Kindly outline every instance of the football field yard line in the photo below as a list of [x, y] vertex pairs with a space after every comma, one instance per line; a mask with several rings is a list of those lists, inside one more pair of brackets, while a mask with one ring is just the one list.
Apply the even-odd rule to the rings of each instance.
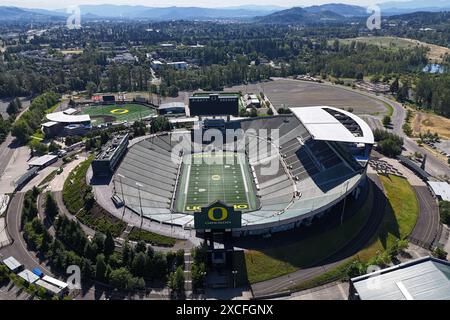
[[245, 176], [244, 167], [242, 161], [241, 162], [239, 158], [239, 163], [241, 167], [241, 172], [242, 180], [244, 181], [245, 197], [246, 197], [248, 206], [250, 206], [250, 199], [248, 197], [248, 191], [246, 175]]
[[184, 197], [184, 201], [183, 208], [186, 208], [188, 195], [188, 190], [190, 179], [191, 164], [188, 164], [188, 169], [185, 184]]

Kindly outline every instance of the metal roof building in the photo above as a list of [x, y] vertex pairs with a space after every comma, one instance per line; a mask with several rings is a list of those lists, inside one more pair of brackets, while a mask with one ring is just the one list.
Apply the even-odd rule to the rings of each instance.
[[432, 257], [424, 257], [375, 272], [351, 279], [350, 290], [350, 299], [361, 300], [450, 300], [450, 263], [446, 261], [437, 259]]
[[34, 159], [28, 162], [28, 165], [32, 167], [34, 166], [39, 167], [44, 167], [48, 165], [57, 161], [58, 157], [59, 156], [55, 155], [48, 154]]
[[12, 272], [16, 272], [20, 270], [23, 266], [22, 264], [13, 257], [11, 255], [11, 257], [4, 259], [3, 262]]
[[64, 112], [57, 112], [53, 113], [46, 114], [46, 118], [51, 122], [66, 123], [90, 123], [91, 120], [89, 115], [81, 115], [67, 114]]
[[24, 270], [17, 275], [27, 282], [31, 284], [36, 282], [40, 278], [31, 271], [27, 269]]
[[447, 182], [429, 181], [428, 180], [428, 185], [429, 185], [432, 192], [438, 199], [439, 200], [446, 201], [450, 201], [450, 186]]

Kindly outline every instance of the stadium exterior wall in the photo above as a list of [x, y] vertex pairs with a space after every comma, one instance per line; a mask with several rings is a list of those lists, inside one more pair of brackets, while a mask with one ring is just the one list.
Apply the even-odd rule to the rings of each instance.
[[253, 224], [243, 227], [239, 229], [233, 230], [233, 236], [239, 237], [237, 236], [257, 235], [269, 233], [273, 233], [290, 230], [309, 220], [310, 222], [315, 216], [319, 216], [336, 205], [344, 199], [350, 195], [359, 187], [363, 185], [366, 181], [367, 176], [365, 171], [355, 184], [349, 188], [347, 192], [341, 196], [325, 205], [304, 215], [296, 216], [292, 218], [275, 222], [263, 224]]

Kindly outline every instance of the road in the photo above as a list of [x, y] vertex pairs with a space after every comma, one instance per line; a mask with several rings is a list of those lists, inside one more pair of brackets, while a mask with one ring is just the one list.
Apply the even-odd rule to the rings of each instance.
[[[402, 128], [406, 118], [406, 110], [401, 103], [395, 101], [387, 97], [380, 95], [379, 96], [374, 94], [344, 87], [340, 86], [343, 89], [350, 91], [359, 93], [382, 101], [390, 105], [394, 108], [393, 114], [391, 120], [393, 127], [392, 131], [396, 134], [402, 137], [404, 141], [404, 146], [407, 152], [412, 153], [418, 152], [427, 155], [427, 159], [425, 167], [425, 170], [429, 173], [434, 176], [441, 176], [446, 175], [450, 176], [450, 167], [438, 159], [430, 152], [418, 146], [416, 142], [405, 134]], [[324, 84], [330, 86], [336, 86], [331, 84]]]
[[415, 227], [409, 237], [408, 237], [410, 241], [426, 248], [428, 248], [432, 246], [434, 242], [440, 240], [438, 239], [440, 220], [438, 206], [435, 199], [432, 196], [429, 190], [426, 186], [413, 186], [419, 203], [419, 215]]
[[20, 230], [21, 220], [21, 214], [23, 206], [24, 195], [23, 191], [15, 194], [10, 203], [7, 214], [7, 229], [10, 236], [13, 240], [12, 244], [1, 249], [0, 248], [0, 253], [5, 257], [13, 256], [28, 269], [39, 268], [46, 273], [51, 275], [50, 268], [39, 260], [39, 259], [30, 249], [23, 238]]
[[319, 276], [343, 263], [348, 259], [365, 247], [368, 242], [376, 232], [383, 218], [386, 204], [386, 198], [382, 190], [381, 182], [376, 174], [370, 174], [369, 177], [374, 189], [374, 201], [370, 217], [363, 229], [356, 235], [354, 239], [340, 250], [313, 267], [302, 269], [292, 273], [279, 277], [265, 281], [256, 283], [252, 285], [252, 289], [253, 293], [256, 298], [278, 292], [288, 291], [290, 287], [295, 285], [312, 279]]

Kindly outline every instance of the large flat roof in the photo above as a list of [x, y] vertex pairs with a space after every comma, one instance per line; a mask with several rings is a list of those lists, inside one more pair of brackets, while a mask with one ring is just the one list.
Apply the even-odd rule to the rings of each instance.
[[[290, 109], [293, 113], [304, 125], [314, 140], [320, 140], [344, 142], [374, 144], [374, 138], [373, 133], [367, 123], [357, 116], [349, 112], [337, 108], [325, 106], [315, 106], [311, 107], [295, 107]], [[330, 113], [329, 110], [343, 117], [349, 118], [354, 121], [358, 128], [359, 135], [357, 135], [353, 132], [341, 121]]]
[[50, 121], [62, 123], [77, 123], [88, 122], [91, 120], [89, 115], [71, 115], [67, 114], [62, 111], [60, 112], [50, 113], [46, 115], [46, 118]]
[[42, 166], [55, 159], [56, 158], [58, 158], [58, 156], [56, 155], [47, 154], [38, 158], [36, 158], [28, 162], [28, 165], [31, 166]]
[[426, 257], [404, 263], [372, 273], [351, 279], [354, 287], [362, 300], [450, 300], [450, 263], [431, 257]]

